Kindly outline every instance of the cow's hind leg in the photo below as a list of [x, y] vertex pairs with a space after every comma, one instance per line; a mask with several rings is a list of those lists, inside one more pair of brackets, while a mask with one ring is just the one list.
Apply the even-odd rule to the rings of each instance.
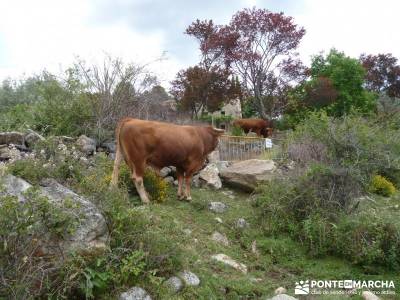
[[192, 175], [186, 175], [185, 178], [185, 196], [187, 201], [191, 201], [192, 200], [191, 193], [191, 183]]
[[192, 175], [200, 169], [204, 162], [204, 160], [196, 160], [198, 159], [194, 160], [193, 161], [186, 170], [185, 173], [185, 197], [187, 201], [191, 201], [192, 200], [191, 193], [191, 185]]
[[178, 170], [177, 171], [178, 186], [178, 190], [177, 195], [179, 200], [183, 200], [181, 199], [184, 198], [183, 190], [183, 186], [184, 176], [182, 171]]

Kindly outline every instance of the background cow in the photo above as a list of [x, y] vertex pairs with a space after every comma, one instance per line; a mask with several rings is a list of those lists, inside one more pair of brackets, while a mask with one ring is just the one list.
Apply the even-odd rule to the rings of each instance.
[[233, 125], [242, 128], [243, 130], [246, 134], [250, 132], [250, 131], [254, 132], [259, 136], [263, 136], [264, 138], [268, 137], [272, 135], [273, 126], [272, 121], [268, 120], [260, 119], [238, 119], [233, 122]]
[[[201, 168], [204, 163], [206, 156], [214, 150], [218, 143], [218, 137], [225, 131], [216, 129], [210, 126], [183, 126], [167, 123], [127, 118], [120, 121], [117, 127], [116, 132], [117, 148], [111, 184], [116, 186], [118, 182], [119, 170], [120, 164], [124, 158], [132, 173], [132, 177], [142, 202], [149, 203], [149, 199], [143, 184], [143, 176], [147, 164], [157, 169], [160, 169], [166, 166], [174, 166], [177, 168], [178, 184], [178, 197], [181, 199], [186, 197], [187, 200], [191, 200], [190, 189], [191, 178], [193, 174]], [[185, 192], [181, 191], [184, 179], [186, 184]]]

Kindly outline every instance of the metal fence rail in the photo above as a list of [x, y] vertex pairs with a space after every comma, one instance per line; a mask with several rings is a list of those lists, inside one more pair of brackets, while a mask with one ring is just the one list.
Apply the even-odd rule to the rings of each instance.
[[238, 161], [267, 156], [268, 152], [272, 152], [272, 148], [266, 148], [266, 139], [259, 137], [235, 136], [226, 135], [222, 135], [219, 140], [218, 151], [219, 149], [219, 156], [221, 160], [232, 161]]

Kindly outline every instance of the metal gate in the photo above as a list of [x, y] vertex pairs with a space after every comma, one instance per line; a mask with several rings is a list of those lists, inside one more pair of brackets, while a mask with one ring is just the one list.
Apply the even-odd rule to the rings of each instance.
[[219, 143], [218, 147], [220, 160], [233, 161], [238, 161], [250, 159], [255, 158], [259, 158], [267, 156], [272, 150], [272, 145], [271, 140], [259, 137], [238, 136], [222, 135], [219, 139]]

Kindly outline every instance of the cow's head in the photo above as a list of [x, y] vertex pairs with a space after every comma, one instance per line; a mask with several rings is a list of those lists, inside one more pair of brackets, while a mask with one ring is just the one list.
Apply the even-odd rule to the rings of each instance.
[[218, 143], [218, 139], [224, 132], [225, 134], [225, 130], [216, 128], [210, 126], [206, 128], [209, 133], [211, 138], [210, 139], [208, 147], [207, 152], [212, 152], [217, 147]]
[[262, 134], [264, 138], [271, 137], [273, 132], [273, 128], [269, 127], [265, 127], [267, 128], [263, 128], [261, 131], [261, 135]]

